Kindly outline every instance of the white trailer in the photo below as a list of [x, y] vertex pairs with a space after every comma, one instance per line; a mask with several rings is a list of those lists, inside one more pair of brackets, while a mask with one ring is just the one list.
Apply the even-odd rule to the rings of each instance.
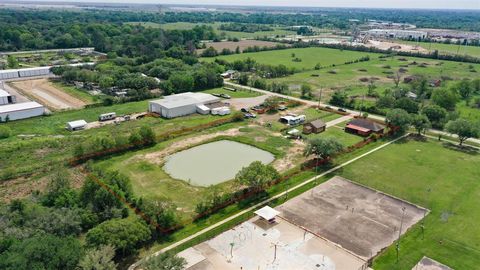
[[109, 113], [101, 114], [99, 117], [99, 121], [106, 121], [111, 120], [116, 118], [116, 114], [115, 112], [111, 112]]

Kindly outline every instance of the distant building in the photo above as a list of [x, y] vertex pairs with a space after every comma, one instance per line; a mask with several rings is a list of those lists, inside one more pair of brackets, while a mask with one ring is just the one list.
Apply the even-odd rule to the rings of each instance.
[[4, 121], [8, 118], [10, 121], [34, 117], [43, 115], [45, 112], [44, 106], [36, 102], [26, 102], [22, 103], [10, 104], [4, 105], [0, 105], [0, 118]]
[[346, 125], [345, 130], [346, 132], [356, 134], [362, 136], [368, 136], [373, 133], [380, 134], [384, 133], [385, 126], [384, 126], [373, 121], [368, 119], [361, 118], [357, 118], [352, 120]]
[[373, 29], [366, 31], [366, 33], [373, 37], [390, 38], [395, 39], [393, 38], [404, 39], [424, 39], [428, 37], [428, 32], [423, 31], [411, 30], [389, 29]]
[[189, 92], [185, 93], [177, 94], [166, 96], [162, 99], [150, 101], [149, 104], [149, 112], [153, 112], [158, 114], [166, 118], [171, 118], [193, 114], [198, 112], [202, 114], [208, 113], [208, 106], [204, 107], [199, 105], [206, 105], [214, 103], [219, 102], [221, 99], [212, 95], [204, 93], [196, 93]]
[[310, 122], [303, 125], [303, 132], [304, 134], [308, 134], [315, 133], [315, 134], [323, 132], [326, 128], [326, 123], [319, 119]]

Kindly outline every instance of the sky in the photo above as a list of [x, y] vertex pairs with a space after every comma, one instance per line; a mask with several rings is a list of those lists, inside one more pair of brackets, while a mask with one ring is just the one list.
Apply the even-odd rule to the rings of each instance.
[[434, 9], [476, 9], [480, 10], [480, 0], [293, 0], [238, 0], [234, 1], [226, 0], [135, 0], [53, 0], [56, 2], [101, 2], [124, 3], [144, 3], [167, 4], [191, 4], [214, 5], [249, 5], [256, 6], [260, 5], [265, 6], [297, 6], [320, 7], [353, 7], [376, 8], [411, 8]]

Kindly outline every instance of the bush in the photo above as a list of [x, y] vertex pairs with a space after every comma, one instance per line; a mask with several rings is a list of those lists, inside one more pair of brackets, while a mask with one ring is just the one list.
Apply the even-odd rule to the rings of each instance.
[[6, 126], [0, 126], [0, 139], [4, 139], [10, 137], [12, 134], [12, 132], [10, 128]]

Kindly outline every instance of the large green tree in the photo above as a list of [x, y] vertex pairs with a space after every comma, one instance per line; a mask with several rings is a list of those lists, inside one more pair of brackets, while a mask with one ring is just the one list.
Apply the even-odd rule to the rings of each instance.
[[424, 132], [431, 127], [431, 124], [427, 116], [426, 116], [422, 114], [417, 114], [412, 117], [412, 125], [417, 131], [418, 135], [420, 135]]
[[386, 121], [391, 127], [396, 128], [398, 132], [403, 133], [407, 131], [411, 123], [411, 116], [405, 110], [401, 109], [394, 109], [389, 111], [386, 115]]
[[0, 254], [0, 269], [46, 269], [50, 270], [65, 269], [75, 269], [82, 255], [83, 251], [79, 241], [75, 238], [71, 237], [59, 237], [47, 234], [44, 234], [21, 240], [14, 241], [12, 245], [2, 252]]
[[444, 125], [446, 121], [447, 116], [447, 112], [444, 108], [434, 104], [433, 104], [425, 106], [422, 110], [422, 114], [426, 115], [429, 120], [434, 128], [443, 128]]
[[235, 180], [241, 184], [246, 185], [255, 189], [260, 190], [264, 188], [268, 183], [278, 178], [279, 174], [273, 166], [269, 165], [265, 165], [259, 161], [254, 161], [248, 166], [241, 169], [236, 175]]
[[78, 267], [82, 270], [114, 270], [118, 268], [115, 262], [114, 263], [115, 250], [112, 246], [108, 245], [103, 246], [99, 246], [98, 248], [94, 248], [87, 250], [84, 256], [80, 261]]
[[448, 122], [445, 127], [447, 131], [458, 136], [459, 141], [459, 145], [461, 145], [469, 138], [478, 138], [480, 135], [480, 129], [478, 124], [467, 120], [465, 119], [457, 119]]
[[142, 267], [146, 270], [183, 270], [187, 264], [187, 262], [184, 258], [173, 255], [169, 253], [161, 253], [161, 254], [153, 256], [145, 260], [145, 261], [142, 265]]
[[142, 221], [135, 218], [129, 218], [125, 219], [114, 219], [106, 221], [100, 224], [87, 232], [86, 237], [86, 241], [89, 246], [96, 247], [104, 245], [110, 245], [124, 254], [132, 252], [137, 245], [148, 240], [151, 235], [151, 233], [147, 225]]
[[307, 156], [314, 155], [318, 160], [328, 159], [334, 155], [338, 153], [343, 150], [344, 146], [336, 138], [332, 137], [316, 137], [309, 140], [304, 150], [304, 155]]

